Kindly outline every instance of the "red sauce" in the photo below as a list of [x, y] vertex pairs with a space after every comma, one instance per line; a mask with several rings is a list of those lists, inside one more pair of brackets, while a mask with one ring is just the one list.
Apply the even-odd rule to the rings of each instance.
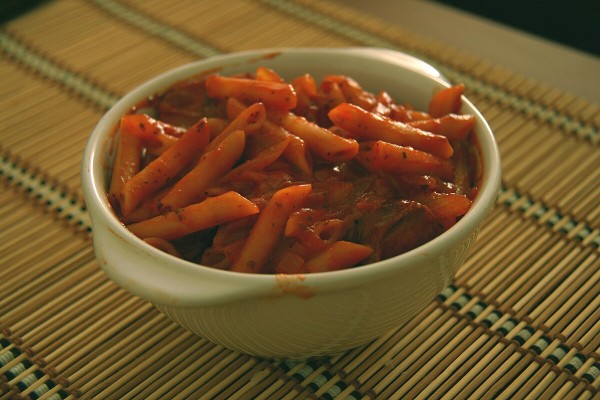
[[[478, 191], [480, 162], [474, 137], [471, 133], [473, 118], [467, 117], [471, 126], [455, 119], [448, 124], [428, 114], [427, 110], [415, 110], [405, 103], [397, 103], [385, 92], [369, 93], [348, 77], [331, 75], [317, 85], [309, 75], [292, 81], [289, 87], [295, 99], [291, 103], [285, 84], [273, 85], [274, 99], [260, 85], [250, 82], [248, 88], [240, 88], [236, 80], [230, 88], [206, 89], [206, 74], [180, 83], [132, 108], [132, 113], [149, 112], [153, 118], [152, 141], [146, 136], [143, 152], [140, 156], [141, 170], [156, 159], [189, 128], [203, 118], [208, 118], [211, 143], [235, 119], [232, 115], [261, 100], [273, 105], [247, 116], [244, 149], [232, 167], [236, 172], [223, 174], [208, 185], [196, 197], [197, 202], [232, 191], [238, 193], [257, 207], [260, 212], [203, 229], [169, 240], [178, 255], [188, 260], [217, 268], [236, 270], [236, 259], [242, 255], [250, 233], [275, 193], [282, 189], [299, 185], [311, 185], [312, 190], [288, 215], [276, 241], [268, 247], [268, 257], [256, 267], [254, 258], [247, 262], [251, 271], [242, 266], [244, 272], [299, 274], [354, 267], [392, 257], [418, 247], [449, 229], [465, 214]], [[181, 213], [181, 209], [162, 208], [161, 200], [201, 159], [212, 146], [208, 144], [193, 161], [174, 176], [169, 176], [162, 187], [144, 200], [132, 214], [125, 216], [120, 213], [120, 191], [111, 194], [111, 201], [120, 219], [128, 226], [169, 213]], [[320, 152], [315, 148], [324, 144], [307, 136], [299, 141], [295, 131], [304, 132], [309, 129], [323, 129], [335, 136], [332, 146], [351, 147], [337, 159], [326, 149]], [[442, 92], [434, 107], [437, 114], [446, 107], [450, 120], [457, 111], [457, 99], [445, 99]], [[340, 103], [357, 105], [366, 115], [355, 116]], [[305, 160], [297, 158], [303, 151], [291, 151], [290, 146], [305, 145]], [[276, 90], [287, 95], [279, 109]], [[250, 161], [265, 156], [270, 150], [273, 158], [262, 162]], [[334, 251], [333, 244], [339, 241], [350, 244]], [[373, 152], [381, 143], [383, 148], [396, 152]], [[434, 146], [444, 141], [446, 148], [439, 151]], [[252, 73], [241, 77], [256, 82]], [[272, 71], [264, 76], [278, 77]], [[378, 129], [390, 130], [383, 135]], [[445, 136], [444, 129], [453, 130]], [[353, 243], [364, 247], [355, 249]], [[393, 161], [387, 157], [399, 157]]]

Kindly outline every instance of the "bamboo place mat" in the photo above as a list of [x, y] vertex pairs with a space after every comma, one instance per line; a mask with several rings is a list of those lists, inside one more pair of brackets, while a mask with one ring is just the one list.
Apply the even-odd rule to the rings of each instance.
[[[259, 399], [524, 398], [590, 399], [600, 397], [600, 154], [599, 150], [600, 106], [496, 66], [474, 56], [415, 35], [330, 2], [314, 0], [180, 1], [142, 0], [58, 0], [45, 2], [4, 24], [0, 32], [0, 180], [0, 400], [14, 398], [65, 399], [142, 399], [255, 398]], [[79, 167], [85, 142], [104, 111], [129, 89], [167, 69], [212, 55], [248, 49], [286, 46], [375, 46], [405, 51], [433, 64], [452, 81], [465, 83], [467, 94], [488, 119], [499, 142], [504, 168], [501, 192], [471, 254], [449, 287], [417, 317], [373, 342], [335, 357], [306, 361], [263, 360], [229, 351], [191, 334], [169, 321], [148, 303], [121, 290], [106, 277], [95, 261], [90, 238], [91, 228], [80, 190]]]

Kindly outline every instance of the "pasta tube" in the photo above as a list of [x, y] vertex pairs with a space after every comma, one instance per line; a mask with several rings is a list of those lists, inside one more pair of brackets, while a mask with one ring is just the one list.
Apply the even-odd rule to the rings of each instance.
[[221, 143], [218, 147], [203, 154], [194, 168], [173, 185], [160, 201], [158, 202], [157, 206], [160, 212], [178, 209], [199, 201], [206, 197], [205, 190], [211, 185], [215, 183], [222, 177], [231, 170], [233, 166], [239, 159], [243, 151], [245, 143], [245, 132], [238, 130], [228, 135]]
[[121, 192], [121, 212], [125, 218], [145, 199], [152, 195], [189, 164], [198, 153], [208, 142], [210, 134], [206, 118], [202, 119], [188, 130], [175, 145], [171, 147], [125, 183]]
[[443, 136], [430, 133], [403, 123], [372, 113], [352, 104], [344, 103], [333, 109], [328, 113], [329, 117], [334, 124], [365, 140], [382, 140], [394, 144], [412, 147], [446, 159], [451, 157], [454, 151], [447, 138]]
[[278, 191], [274, 194], [260, 214], [248, 237], [238, 258], [232, 267], [232, 271], [243, 272], [251, 272], [258, 273], [262, 272], [270, 253], [275, 246], [285, 227], [287, 221], [289, 217], [295, 210], [299, 209], [306, 198], [312, 192], [312, 187], [310, 184], [287, 187]]
[[453, 166], [449, 161], [409, 147], [395, 145], [384, 141], [376, 141], [374, 142], [365, 142], [361, 143], [361, 147], [362, 157], [369, 162], [372, 168], [395, 173], [406, 174], [431, 175], [439, 176], [445, 179], [452, 179], [453, 175]]
[[292, 113], [287, 113], [279, 117], [279, 122], [286, 130], [304, 140], [307, 144], [310, 150], [322, 158], [329, 161], [336, 162], [348, 161], [354, 157], [358, 151], [358, 144], [355, 140], [342, 137], [335, 134], [329, 130], [309, 121], [303, 117], [297, 116]]
[[337, 241], [318, 254], [307, 261], [304, 265], [304, 269], [311, 273], [320, 272], [333, 271], [352, 267], [368, 257], [373, 253], [373, 249], [368, 246], [346, 241]]
[[221, 195], [208, 198], [201, 202], [142, 221], [126, 226], [130, 231], [142, 239], [153, 238], [158, 238], [170, 241], [190, 234], [195, 232], [213, 227], [223, 223], [233, 221], [259, 212], [259, 207], [236, 192], [231, 191]]
[[260, 102], [264, 103], [266, 107], [281, 110], [289, 110], [294, 108], [297, 103], [296, 93], [291, 85], [286, 83], [263, 80], [240, 78], [211, 75], [206, 80], [206, 87], [208, 95], [215, 98], [222, 98], [235, 97], [246, 103], [255, 103]]

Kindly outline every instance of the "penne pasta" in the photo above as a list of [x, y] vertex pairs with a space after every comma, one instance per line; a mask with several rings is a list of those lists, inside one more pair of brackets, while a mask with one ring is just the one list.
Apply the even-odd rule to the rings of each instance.
[[257, 80], [274, 82], [285, 83], [284, 79], [272, 69], [262, 66], [261, 66], [257, 68], [255, 76]]
[[189, 165], [198, 152], [208, 143], [210, 133], [206, 119], [202, 119], [188, 130], [175, 145], [171, 147], [125, 183], [121, 191], [121, 211], [124, 217], [132, 212], [142, 201], [153, 194], [167, 183], [172, 178]]
[[168, 240], [174, 240], [198, 231], [210, 228], [226, 222], [234, 221], [260, 212], [257, 206], [236, 192], [228, 192], [222, 195], [208, 198], [201, 202], [136, 223], [126, 226], [130, 231], [142, 239], [153, 238]]
[[267, 119], [263, 124], [263, 129], [266, 133], [289, 138], [289, 143], [283, 154], [285, 158], [289, 161], [307, 176], [312, 176], [312, 167], [307, 147], [305, 141], [296, 135], [291, 134], [282, 127], [273, 123]]
[[163, 140], [160, 136], [165, 135], [178, 138], [182, 136], [187, 130], [185, 128], [169, 124], [153, 118], [146, 114], [126, 114], [121, 121], [121, 126], [125, 129], [144, 140], [150, 146], [162, 144]]
[[462, 141], [466, 139], [474, 127], [475, 121], [475, 117], [472, 115], [466, 115], [448, 114], [441, 117], [408, 122], [409, 125], [429, 132], [447, 137], [450, 141]]
[[[212, 75], [181, 82], [139, 104], [122, 118], [108, 197], [121, 223], [144, 242], [171, 255], [214, 268], [246, 273], [276, 274], [298, 274], [334, 271], [392, 257], [415, 248], [455, 225], [470, 208], [478, 190], [481, 168], [476, 145], [471, 134], [475, 117], [457, 114], [464, 88], [460, 85], [435, 93], [428, 110], [416, 110], [408, 103], [399, 105], [388, 92], [369, 93], [352, 77], [330, 74], [317, 83], [312, 75], [305, 74], [288, 81], [268, 67], [259, 67], [253, 72], [232, 77]], [[140, 109], [148, 110], [148, 114], [138, 114]]]
[[117, 151], [113, 165], [110, 187], [109, 188], [109, 199], [113, 206], [119, 205], [122, 200], [122, 191], [125, 184], [134, 176], [139, 172], [143, 144], [141, 139], [126, 130], [121, 130], [119, 134], [119, 140], [117, 146]]
[[450, 162], [425, 152], [408, 147], [396, 145], [383, 141], [361, 143], [361, 151], [366, 159], [370, 161], [371, 167], [377, 170], [380, 170], [402, 174], [436, 175], [446, 179], [452, 179], [453, 175], [453, 167]]
[[211, 75], [206, 80], [206, 88], [209, 96], [222, 99], [230, 97], [234, 97], [246, 103], [255, 103], [260, 102], [269, 108], [281, 110], [288, 110], [292, 109], [296, 106], [297, 102], [296, 94], [292, 86], [286, 83], [244, 78], [225, 77], [217, 75]]
[[[236, 242], [245, 241], [252, 227], [256, 221], [257, 215], [251, 215], [251, 216], [227, 223], [221, 224], [213, 238], [212, 244], [216, 247], [224, 247]], [[260, 209], [261, 205], [257, 205]]]
[[288, 251], [283, 254], [275, 268], [275, 272], [279, 274], [299, 274], [305, 272], [303, 268], [305, 260], [301, 256], [297, 254], [292, 251]]
[[312, 189], [311, 184], [291, 186], [278, 191], [274, 194], [260, 214], [248, 237], [238, 258], [232, 266], [232, 270], [238, 272], [247, 272], [258, 273], [263, 272], [266, 263], [270, 253], [275, 246], [280, 236], [283, 231], [287, 220], [294, 211], [300, 208]]
[[403, 122], [408, 122], [421, 120], [434, 118], [426, 112], [420, 111], [415, 110], [410, 107], [404, 105], [390, 104], [390, 118], [396, 121]]
[[319, 272], [334, 271], [351, 267], [359, 263], [368, 257], [373, 253], [373, 249], [368, 246], [346, 241], [337, 241], [318, 254], [305, 262], [303, 269], [307, 272], [314, 273]]
[[317, 99], [319, 95], [315, 80], [310, 74], [304, 74], [294, 79], [290, 82], [296, 93], [297, 97], [297, 104], [293, 111], [296, 115], [308, 117], [315, 112], [315, 107], [313, 107], [313, 102]]
[[245, 132], [237, 130], [230, 134], [221, 142], [217, 148], [204, 153], [195, 166], [195, 167], [173, 185], [157, 204], [157, 213], [178, 209], [202, 200], [206, 197], [205, 189], [214, 184], [227, 173], [230, 172], [234, 164], [239, 160], [245, 145]]
[[362, 139], [367, 140], [382, 140], [394, 144], [413, 147], [416, 149], [425, 151], [434, 155], [447, 159], [453, 155], [454, 151], [447, 138], [443, 136], [430, 133], [400, 122], [394, 121], [388, 118], [372, 113], [352, 104], [344, 103], [338, 106], [329, 112], [329, 117], [333, 123], [350, 132]]
[[428, 113], [435, 118], [454, 113], [455, 114], [459, 113], [462, 102], [461, 97], [464, 92], [464, 84], [459, 84], [437, 91], [432, 97], [428, 109]]
[[186, 130], [186, 129], [167, 124], [152, 118], [145, 114], [128, 114], [123, 117], [121, 123], [122, 129], [140, 138], [146, 147], [148, 152], [153, 155], [160, 155], [175, 143], [176, 143]]
[[302, 117], [289, 113], [285, 114], [276, 116], [275, 119], [288, 131], [304, 140], [310, 150], [325, 160], [336, 162], [341, 162], [350, 160], [358, 153], [358, 143], [353, 139], [344, 138], [333, 133], [329, 130], [309, 121]]
[[172, 243], [164, 239], [153, 237], [149, 238], [142, 239], [147, 243], [156, 248], [167, 253], [179, 258], [182, 258], [181, 254], [180, 254]]
[[[229, 126], [230, 122], [228, 119], [224, 118], [216, 118], [212, 117], [214, 118], [207, 118], [208, 123], [210, 132], [210, 137], [212, 141], [215, 137], [216, 137], [225, 129]], [[233, 129], [231, 130], [235, 130], [237, 129]]]
[[353, 79], [347, 76], [339, 75], [329, 75], [324, 77], [323, 84], [327, 84], [329, 82], [335, 83], [343, 95], [347, 102], [358, 106], [364, 109], [370, 110], [375, 106], [377, 102], [374, 95], [363, 90], [361, 86]]
[[337, 82], [333, 81], [323, 81], [320, 86], [323, 98], [322, 101], [329, 109], [333, 108], [340, 104], [348, 102], [348, 100], [339, 86]]
[[[289, 138], [289, 144], [286, 148], [283, 155], [302, 172], [308, 176], [312, 175], [312, 167], [309, 159], [308, 150], [304, 141], [300, 137], [291, 134], [282, 127], [274, 123], [267, 119], [262, 121], [261, 131], [274, 137], [279, 137], [279, 140], [284, 140], [286, 137]], [[244, 104], [238, 100], [230, 97], [227, 102], [227, 112], [230, 118], [235, 118], [243, 112], [247, 108]]]
[[251, 159], [240, 165], [225, 175], [222, 180], [225, 181], [229, 181], [237, 179], [247, 171], [260, 171], [277, 160], [283, 153], [291, 140], [286, 137], [274, 145], [264, 150]]
[[453, 193], [440, 193], [432, 192], [419, 196], [417, 199], [423, 204], [427, 206], [436, 217], [438, 217], [446, 229], [448, 229], [456, 223], [471, 207], [472, 201], [464, 195]]
[[264, 105], [261, 103], [254, 103], [254, 104], [240, 111], [232, 120], [210, 143], [207, 148], [207, 150], [211, 150], [215, 148], [233, 131], [240, 130], [249, 133], [258, 131], [266, 117], [266, 111]]

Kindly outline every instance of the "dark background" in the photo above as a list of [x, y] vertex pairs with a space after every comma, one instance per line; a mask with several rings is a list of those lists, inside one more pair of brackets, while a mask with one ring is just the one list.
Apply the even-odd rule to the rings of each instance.
[[500, 23], [534, 34], [564, 45], [569, 46], [600, 57], [600, 0], [565, 0], [561, 1], [551, 0], [546, 1], [534, 0], [432, 0], [439, 3], [493, 20]]

